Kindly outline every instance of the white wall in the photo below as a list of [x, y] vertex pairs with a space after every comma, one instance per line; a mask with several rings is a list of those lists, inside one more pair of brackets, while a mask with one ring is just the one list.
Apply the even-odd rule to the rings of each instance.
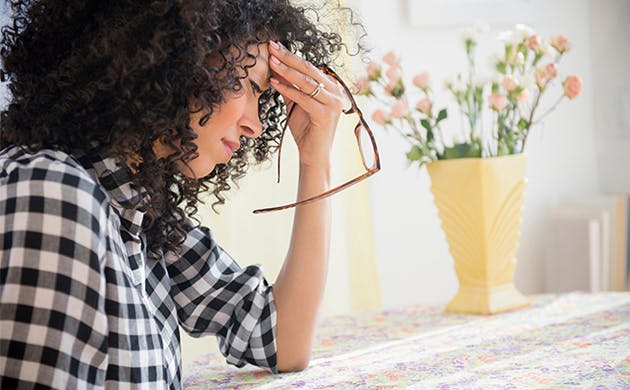
[[593, 72], [592, 77], [592, 86], [594, 94], [595, 124], [598, 148], [600, 183], [603, 191], [617, 193], [630, 193], [630, 74], [628, 70], [630, 63], [630, 0], [590, 0], [589, 5], [591, 12], [590, 28], [591, 34]]
[[[509, 2], [493, 0], [443, 0], [439, 2], [414, 0], [399, 0], [386, 3], [361, 0], [360, 8], [375, 58], [392, 49], [401, 52], [403, 68], [408, 78], [422, 70], [430, 71], [435, 84], [438, 102], [443, 104], [451, 101], [441, 87], [441, 80], [465, 71], [466, 64], [460, 33], [454, 26], [465, 19], [464, 28], [485, 17], [505, 22], [491, 25], [492, 30], [480, 45], [478, 62], [489, 75], [488, 56], [500, 48], [494, 37], [497, 33], [520, 21], [529, 24], [546, 38], [561, 32], [568, 35], [574, 47], [561, 65], [561, 75], [580, 74], [584, 81], [584, 93], [574, 101], [563, 103], [545, 122], [544, 127], [535, 129], [527, 144], [528, 164], [528, 181], [523, 216], [521, 244], [517, 257], [516, 285], [527, 294], [542, 291], [545, 224], [548, 210], [565, 194], [598, 192], [598, 175], [595, 145], [596, 137], [593, 106], [594, 98], [589, 23], [589, 4], [587, 0], [558, 0], [551, 2], [536, 0], [511, 0], [509, 9], [504, 6]], [[377, 139], [382, 155], [383, 170], [372, 179], [375, 246], [385, 306], [418, 303], [446, 303], [456, 291], [457, 283], [452, 264], [429, 189], [430, 182], [426, 171], [407, 167], [404, 155], [406, 147], [396, 134], [377, 129]], [[410, 12], [438, 4], [444, 7], [441, 13], [425, 22], [436, 27], [415, 27], [422, 19], [411, 20]], [[455, 106], [449, 105], [450, 118], [446, 131], [457, 131], [460, 125]], [[496, 13], [498, 9], [505, 13], [505, 18]]]

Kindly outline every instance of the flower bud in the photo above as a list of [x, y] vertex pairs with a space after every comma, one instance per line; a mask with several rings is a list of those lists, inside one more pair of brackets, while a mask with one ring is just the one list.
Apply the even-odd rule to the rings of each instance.
[[379, 79], [381, 74], [381, 66], [377, 63], [373, 61], [367, 65], [366, 70], [368, 77], [369, 81], [375, 81]]
[[558, 73], [558, 65], [554, 63], [550, 63], [545, 66], [545, 75], [548, 80], [550, 80], [556, 77]]
[[541, 44], [541, 41], [539, 36], [535, 34], [531, 36], [530, 36], [527, 41], [527, 47], [529, 50], [536, 51], [540, 48]]
[[512, 75], [505, 75], [502, 80], [501, 82], [501, 86], [508, 92], [510, 92], [514, 91], [519, 84], [515, 77]]
[[529, 90], [526, 88], [524, 88], [519, 94], [517, 97], [517, 101], [520, 102], [525, 102], [529, 100]]
[[567, 36], [562, 34], [559, 34], [551, 39], [550, 43], [552, 47], [556, 49], [561, 54], [565, 52], [570, 49], [570, 44], [569, 40]]
[[428, 88], [430, 84], [430, 78], [429, 73], [425, 71], [413, 77], [413, 84], [419, 88], [424, 90], [428, 89]]
[[538, 68], [534, 73], [534, 78], [536, 83], [538, 87], [542, 89], [546, 84], [547, 80], [546, 76], [546, 72], [545, 68]]
[[384, 88], [384, 93], [388, 96], [393, 96], [393, 92], [395, 87], [396, 87], [396, 83], [395, 81], [391, 81], [387, 83]]
[[431, 111], [432, 105], [431, 101], [427, 98], [426, 97], [419, 100], [416, 105], [416, 109], [428, 115], [429, 115]]
[[408, 114], [409, 110], [407, 102], [405, 99], [400, 99], [396, 101], [392, 107], [391, 112], [391, 117], [394, 118], [398, 119], [402, 118]]
[[400, 69], [397, 65], [393, 65], [386, 71], [386, 75], [389, 80], [393, 81], [397, 81], [401, 78], [401, 74]]
[[382, 61], [391, 66], [396, 65], [398, 64], [399, 60], [399, 55], [394, 51], [390, 51], [383, 56]]
[[572, 99], [580, 95], [582, 91], [582, 81], [581, 77], [574, 75], [567, 77], [563, 83], [564, 95], [570, 99]]
[[376, 123], [380, 125], [386, 125], [390, 119], [388, 114], [383, 111], [384, 110], [378, 109], [372, 113], [371, 119]]
[[489, 103], [490, 107], [491, 108], [496, 111], [498, 111], [502, 110], [507, 107], [508, 103], [508, 101], [507, 96], [499, 93], [492, 93], [488, 98]]

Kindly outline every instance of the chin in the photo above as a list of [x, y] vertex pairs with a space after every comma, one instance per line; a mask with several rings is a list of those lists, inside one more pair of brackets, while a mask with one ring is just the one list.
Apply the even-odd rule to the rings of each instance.
[[215, 170], [216, 164], [209, 162], [203, 164], [197, 161], [190, 161], [187, 166], [180, 167], [180, 170], [183, 175], [191, 179], [202, 179], [214, 176], [210, 174]]

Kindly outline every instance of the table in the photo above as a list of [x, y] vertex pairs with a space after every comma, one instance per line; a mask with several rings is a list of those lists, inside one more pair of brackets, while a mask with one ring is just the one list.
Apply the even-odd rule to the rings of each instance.
[[186, 389], [292, 389], [296, 388], [315, 389], [450, 388], [587, 388], [630, 389], [630, 292], [587, 294], [578, 292], [562, 295], [533, 295], [531, 305], [523, 309], [490, 316], [482, 316], [445, 313], [442, 307], [418, 306], [328, 318], [319, 324], [313, 355], [309, 368], [302, 372], [272, 375], [251, 365], [240, 369], [227, 365], [220, 353], [205, 355], [188, 366], [184, 385]]

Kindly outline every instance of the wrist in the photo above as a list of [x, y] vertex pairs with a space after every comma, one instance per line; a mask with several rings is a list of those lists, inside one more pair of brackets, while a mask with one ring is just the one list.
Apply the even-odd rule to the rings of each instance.
[[301, 174], [314, 175], [322, 176], [328, 178], [330, 177], [331, 165], [330, 161], [323, 162], [315, 163], [310, 162], [308, 163], [304, 162], [300, 162], [299, 168]]

